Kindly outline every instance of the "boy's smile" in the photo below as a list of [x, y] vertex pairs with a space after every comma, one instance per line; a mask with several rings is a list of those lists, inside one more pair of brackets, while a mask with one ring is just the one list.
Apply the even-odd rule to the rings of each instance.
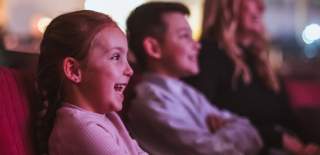
[[198, 55], [200, 47], [199, 43], [193, 40], [192, 36], [192, 32], [190, 27], [186, 19], [186, 16], [180, 13], [176, 12], [171, 12], [173, 13], [168, 13], [164, 15], [162, 19], [163, 19], [166, 24], [166, 30], [163, 41], [160, 43], [162, 55], [163, 56], [160, 61], [162, 66], [164, 70], [166, 70], [168, 75], [178, 78], [193, 75], [199, 73], [198, 62]]

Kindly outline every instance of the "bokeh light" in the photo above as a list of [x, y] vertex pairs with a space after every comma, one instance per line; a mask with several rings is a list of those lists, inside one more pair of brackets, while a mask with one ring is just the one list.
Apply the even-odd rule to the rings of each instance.
[[303, 41], [307, 44], [310, 44], [319, 39], [320, 39], [320, 26], [317, 24], [311, 24], [307, 26], [306, 26], [302, 33], [302, 37]]
[[125, 31], [125, 23], [126, 19], [131, 11], [136, 7], [145, 2], [145, 0], [119, 0], [115, 1], [105, 0], [86, 0], [84, 5], [85, 9], [90, 10], [91, 10], [107, 14], [111, 16], [117, 23], [122, 30]]
[[51, 18], [47, 17], [43, 17], [39, 19], [37, 23], [37, 28], [41, 33], [45, 33], [44, 32], [46, 28], [52, 20]]

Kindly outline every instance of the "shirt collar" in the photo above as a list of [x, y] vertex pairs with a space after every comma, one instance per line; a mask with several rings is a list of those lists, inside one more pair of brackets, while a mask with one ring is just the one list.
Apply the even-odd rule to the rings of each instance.
[[174, 78], [167, 76], [155, 73], [146, 73], [145, 76], [147, 78], [152, 78], [152, 79], [156, 78], [163, 81], [166, 86], [167, 87], [175, 93], [180, 94], [182, 94], [183, 84], [183, 83], [180, 79]]
[[89, 111], [78, 106], [67, 102], [64, 102], [63, 105], [63, 107], [68, 108], [76, 109], [77, 110], [88, 114], [93, 115], [100, 117], [105, 117], [105, 114], [96, 113], [96, 112]]

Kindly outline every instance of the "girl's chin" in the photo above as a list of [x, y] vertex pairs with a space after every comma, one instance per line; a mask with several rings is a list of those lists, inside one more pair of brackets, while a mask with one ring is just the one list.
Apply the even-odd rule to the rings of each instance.
[[115, 112], [118, 112], [122, 110], [122, 102], [121, 104], [120, 102], [121, 105], [117, 105], [114, 109]]
[[110, 101], [106, 104], [108, 105], [102, 105], [105, 106], [100, 109], [106, 108], [105, 111], [106, 112], [117, 112], [122, 110], [123, 106], [123, 100], [116, 99], [112, 101]]
[[115, 111], [121, 111], [123, 107], [123, 98], [119, 99], [115, 102], [115, 103], [114, 107]]

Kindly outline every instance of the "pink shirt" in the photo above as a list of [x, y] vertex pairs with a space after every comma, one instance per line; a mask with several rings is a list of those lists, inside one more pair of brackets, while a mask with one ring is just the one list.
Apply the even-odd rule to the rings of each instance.
[[52, 155], [146, 155], [146, 154], [129, 135], [126, 129], [118, 115], [114, 112], [106, 114], [100, 114], [92, 112], [87, 111], [76, 106], [71, 104], [66, 103], [63, 107], [58, 110], [56, 119], [54, 127], [49, 140], [49, 154]]

